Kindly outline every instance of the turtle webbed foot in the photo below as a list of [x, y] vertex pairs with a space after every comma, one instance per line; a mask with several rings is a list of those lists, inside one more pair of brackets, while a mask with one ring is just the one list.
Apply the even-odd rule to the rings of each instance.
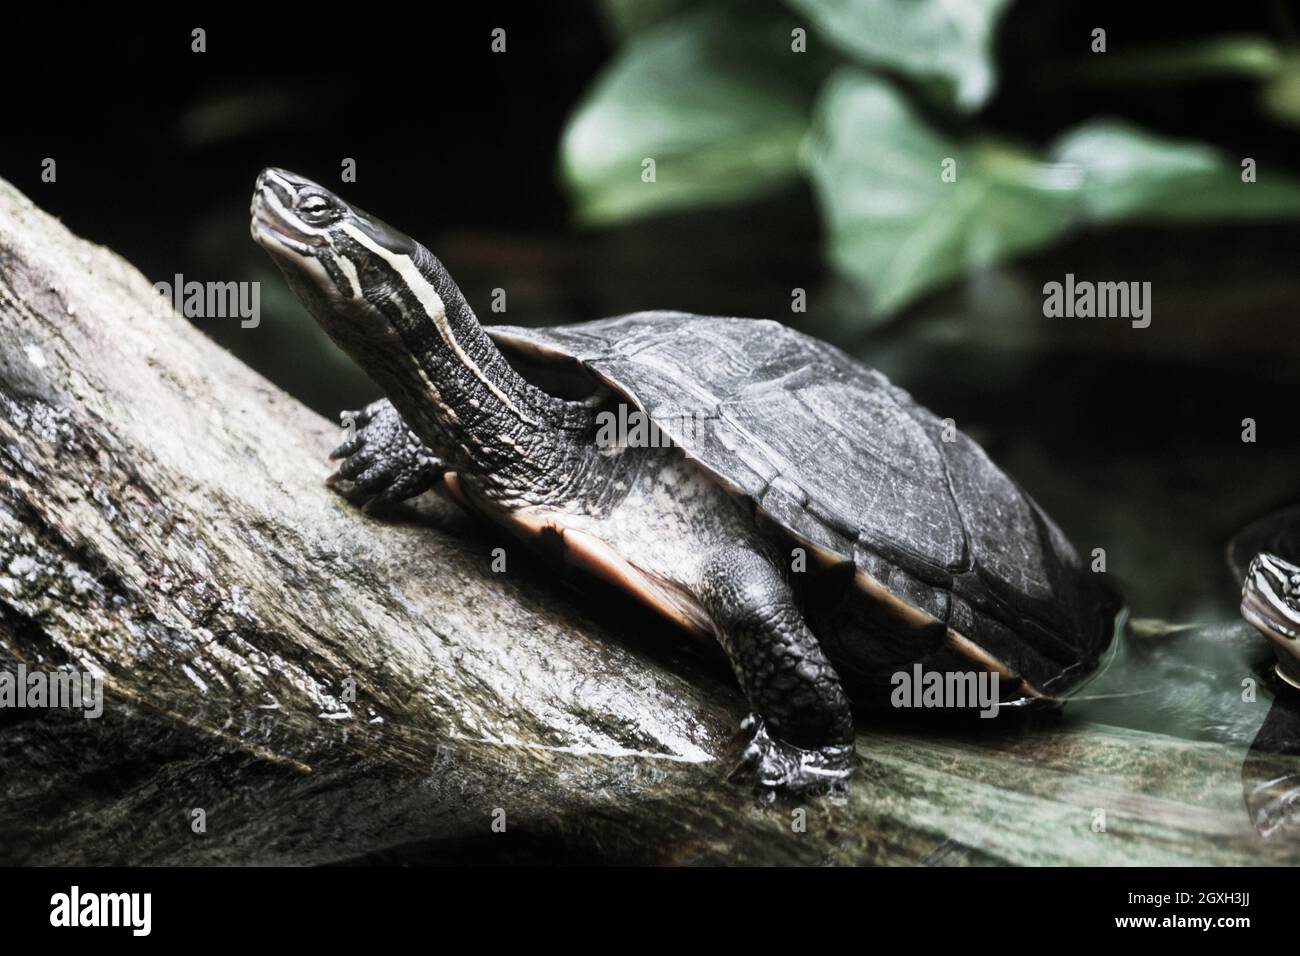
[[741, 733], [753, 730], [753, 736], [736, 767], [729, 773], [729, 779], [754, 774], [756, 790], [769, 799], [778, 792], [793, 795], [821, 795], [842, 792], [853, 769], [854, 749], [852, 745], [829, 745], [814, 749], [805, 749], [772, 737], [760, 715], [750, 714], [741, 725]]
[[444, 473], [442, 463], [405, 424], [399, 414], [387, 400], [379, 400], [358, 411], [341, 413], [344, 425], [353, 427], [356, 432], [330, 454], [332, 459], [341, 459], [341, 464], [326, 481], [336, 487], [345, 498], [371, 511], [412, 498], [434, 486]]

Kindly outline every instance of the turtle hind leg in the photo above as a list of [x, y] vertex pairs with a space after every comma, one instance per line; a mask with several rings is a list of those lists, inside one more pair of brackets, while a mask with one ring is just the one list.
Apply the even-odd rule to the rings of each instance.
[[744, 693], [755, 711], [741, 727], [755, 732], [737, 770], [747, 766], [755, 772], [760, 790], [800, 793], [825, 792], [838, 788], [853, 770], [854, 730], [850, 705], [839, 678], [798, 609], [789, 586], [777, 567], [761, 552], [744, 546], [727, 546], [714, 551], [705, 559], [700, 595]]
[[359, 411], [342, 413], [345, 421], [350, 421], [356, 432], [330, 454], [332, 459], [341, 459], [341, 464], [326, 481], [332, 486], [337, 486], [344, 497], [370, 511], [379, 510], [416, 496], [438, 484], [446, 470], [444, 462], [410, 430], [390, 402], [384, 399], [372, 403]]

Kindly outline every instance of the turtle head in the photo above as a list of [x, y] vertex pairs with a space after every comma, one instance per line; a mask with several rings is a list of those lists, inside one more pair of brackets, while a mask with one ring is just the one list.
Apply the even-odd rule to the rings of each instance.
[[1251, 561], [1243, 586], [1241, 612], [1247, 621], [1272, 640], [1279, 660], [1279, 675], [1293, 684], [1300, 682], [1300, 567], [1270, 553], [1260, 553]]
[[267, 168], [257, 178], [251, 208], [251, 235], [277, 262], [298, 296], [329, 333], [347, 340], [354, 334], [373, 336], [379, 331], [392, 331], [380, 307], [398, 297], [402, 280], [400, 274], [405, 264], [415, 263], [423, 249], [411, 239], [370, 214], [351, 205], [317, 183], [283, 169]]
[[576, 459], [587, 450], [570, 437], [586, 429], [591, 410], [543, 392], [520, 376], [485, 333], [458, 286], [439, 260], [420, 244], [314, 182], [283, 169], [267, 168], [257, 178], [251, 208], [251, 236], [275, 259], [293, 292], [333, 341], [351, 356], [386, 394], [407, 424], [423, 441], [467, 475], [480, 474], [510, 490], [543, 483], [553, 473], [564, 481], [578, 466]]

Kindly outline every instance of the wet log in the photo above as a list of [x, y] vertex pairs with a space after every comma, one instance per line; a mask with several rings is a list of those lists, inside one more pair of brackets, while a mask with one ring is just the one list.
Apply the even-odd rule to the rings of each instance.
[[[322, 484], [338, 430], [222, 351], [183, 318], [159, 308], [149, 281], [112, 252], [80, 240], [0, 180], [0, 670], [91, 672], [104, 680], [103, 716], [58, 709], [0, 709], [0, 863], [314, 864], [347, 861], [563, 861], [710, 863], [1227, 863], [1295, 861], [1294, 845], [1258, 837], [1241, 802], [1240, 755], [1225, 747], [1066, 721], [964, 732], [866, 720], [857, 744], [863, 765], [844, 797], [760, 807], [747, 786], [724, 779], [740, 748], [732, 733], [746, 708], [723, 665], [609, 596], [571, 592], [518, 546], [455, 516], [424, 508], [387, 521], [357, 511]], [[496, 547], [506, 548], [507, 572], [492, 569]], [[1105, 833], [1094, 829], [1097, 808], [1108, 810]]]

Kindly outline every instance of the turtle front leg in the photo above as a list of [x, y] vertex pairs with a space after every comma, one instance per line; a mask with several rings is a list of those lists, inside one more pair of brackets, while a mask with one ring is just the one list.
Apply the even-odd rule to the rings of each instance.
[[850, 705], [839, 678], [804, 619], [780, 570], [765, 555], [747, 547], [733, 546], [715, 550], [705, 561], [701, 595], [718, 637], [754, 712], [741, 727], [755, 732], [741, 763], [755, 768], [760, 788], [801, 793], [833, 790], [852, 772], [854, 748], [854, 731]]
[[331, 453], [331, 459], [342, 459], [340, 466], [327, 480], [328, 484], [348, 483], [340, 492], [348, 499], [371, 511], [414, 497], [435, 486], [442, 478], [446, 470], [444, 463], [406, 425], [400, 415], [387, 399], [372, 403], [359, 411], [342, 413], [344, 418], [351, 421], [356, 430], [354, 435]]

